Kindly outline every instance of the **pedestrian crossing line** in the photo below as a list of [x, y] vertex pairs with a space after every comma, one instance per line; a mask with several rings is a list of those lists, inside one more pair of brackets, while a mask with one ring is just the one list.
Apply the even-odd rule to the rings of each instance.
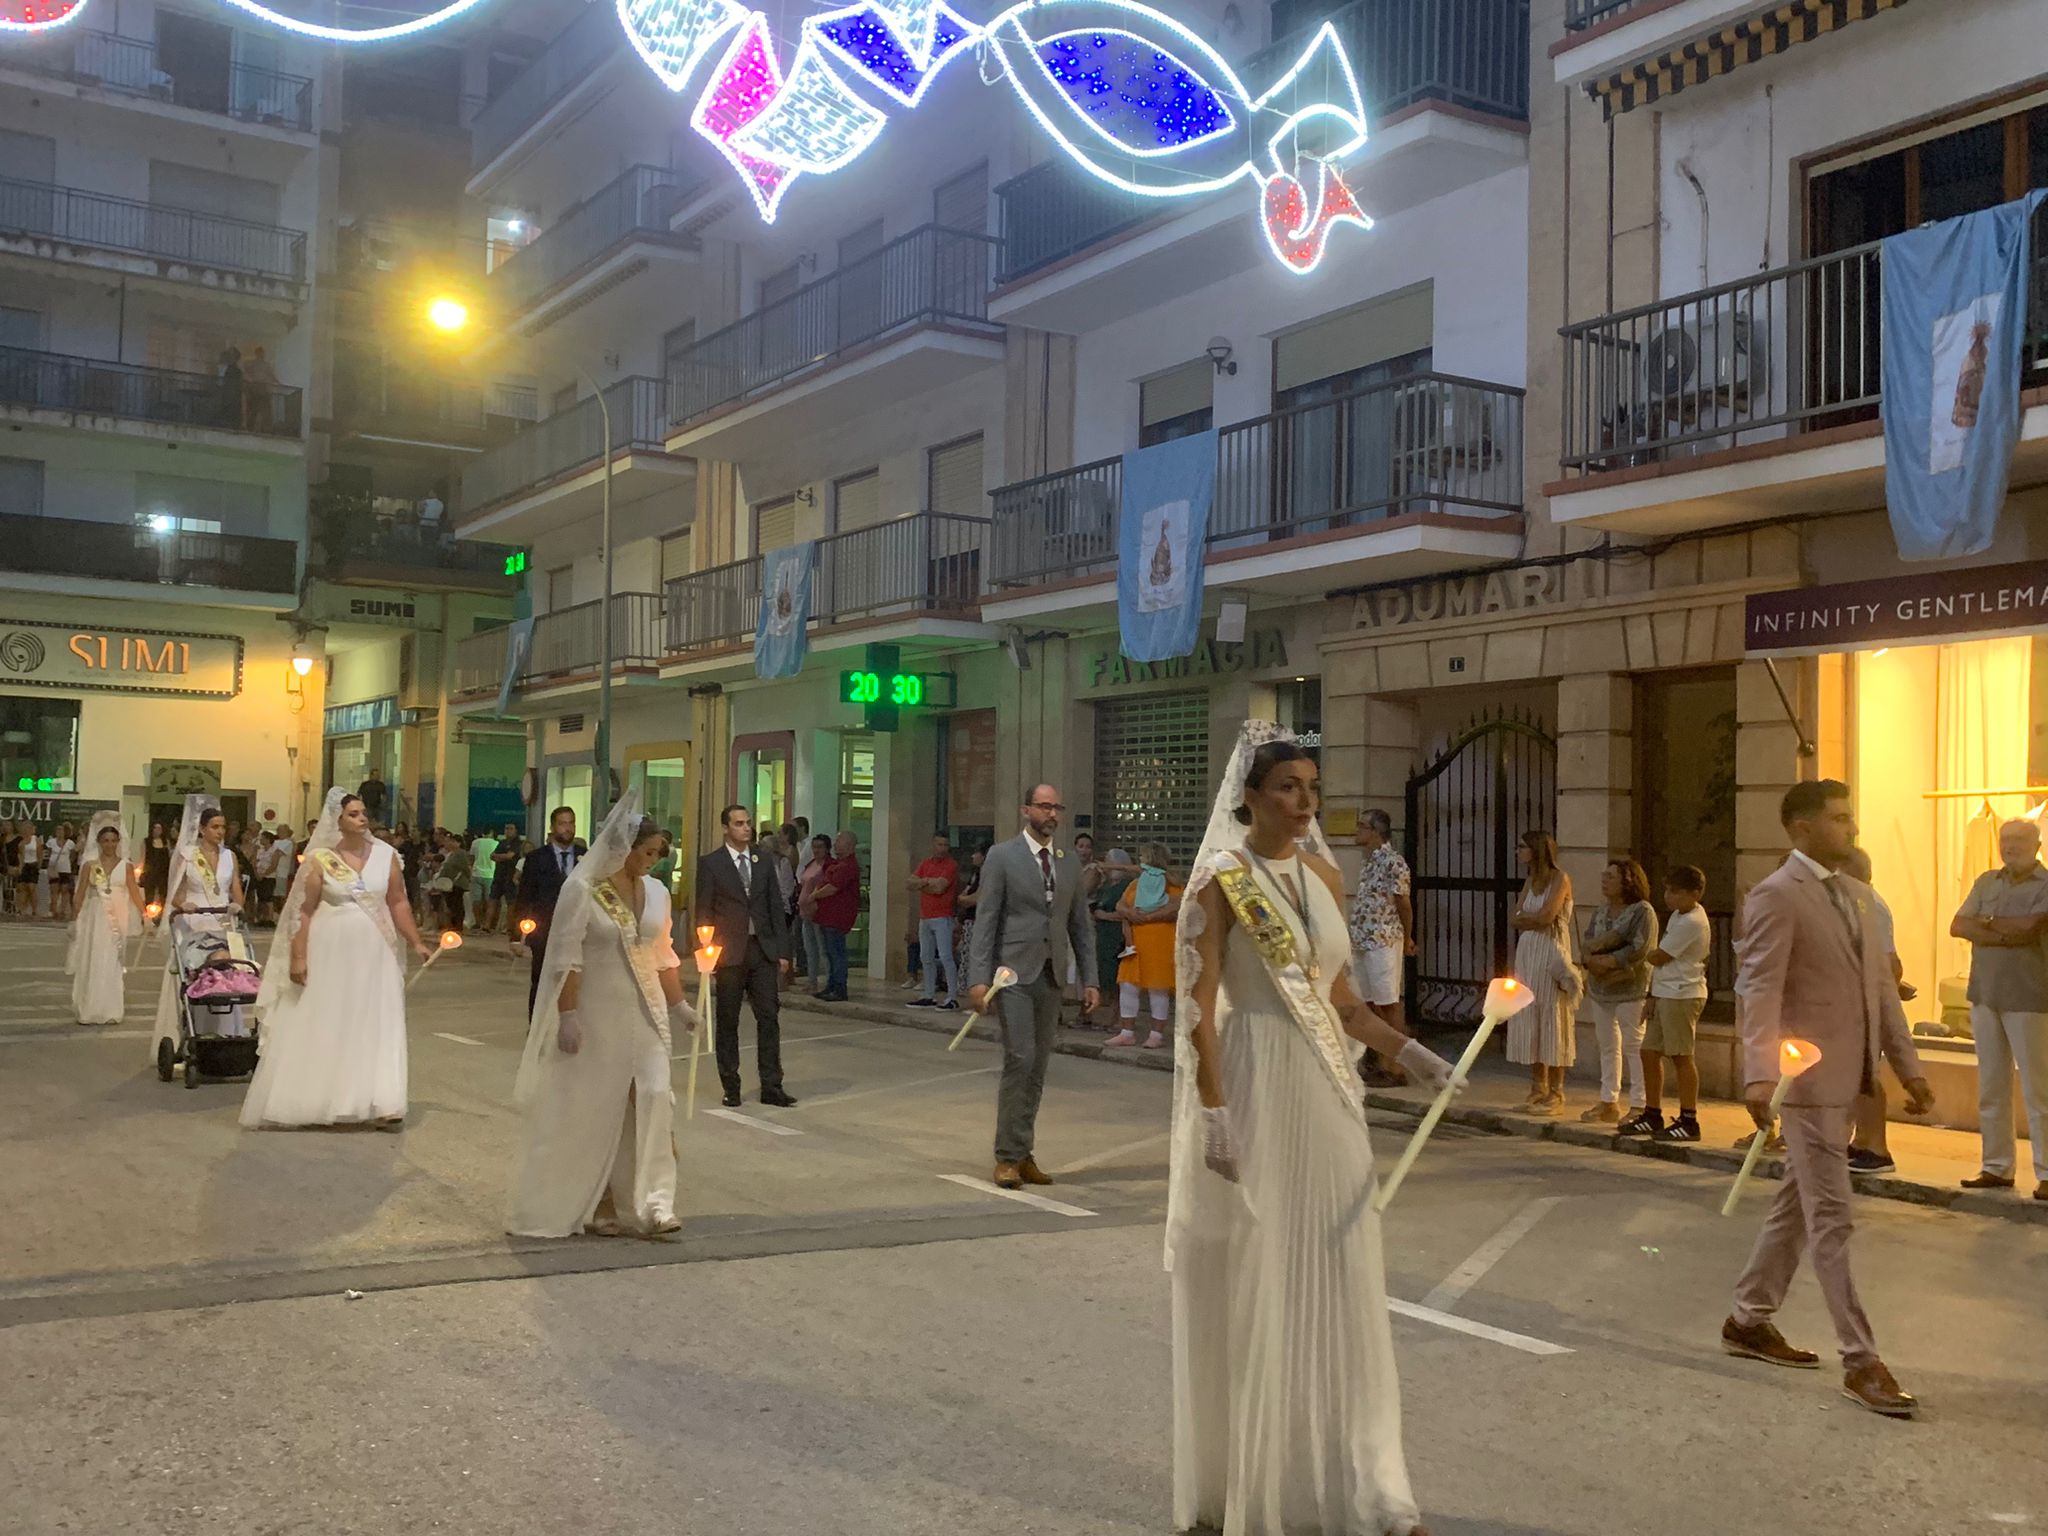
[[969, 1077], [989, 1075], [998, 1071], [998, 1065], [983, 1068], [952, 1072], [901, 1082], [895, 1082], [823, 1096], [806, 1101], [813, 1108], [883, 1094], [893, 1093]]
[[1056, 1174], [1066, 1175], [1090, 1170], [1166, 1143], [1170, 1140], [1170, 1132], [1159, 1132], [1065, 1164], [1052, 1170]]
[[1097, 1216], [1098, 1212], [1027, 1191], [1002, 1189], [990, 1182], [967, 1175], [949, 1173], [937, 1175], [941, 1179], [985, 1195], [990, 1195], [1069, 1217], [1085, 1218]]
[[434, 1036], [451, 1042], [474, 1047], [483, 1047], [487, 1042], [464, 1035], [440, 1031], [434, 1031]]
[[1564, 1197], [1552, 1196], [1534, 1200], [1524, 1207], [1484, 1244], [1423, 1298], [1421, 1305], [1433, 1311], [1450, 1312], [1475, 1285], [1546, 1215], [1563, 1201]]
[[1425, 1306], [1390, 1297], [1388, 1301], [1389, 1310], [1399, 1315], [1496, 1343], [1538, 1356], [1555, 1356], [1574, 1352], [1571, 1348], [1461, 1317]]
[[0, 1045], [12, 1044], [16, 1045], [63, 1040], [71, 1041], [148, 1038], [150, 1032], [142, 1030], [110, 1029], [98, 1026], [74, 1028], [70, 1030], [18, 1035], [0, 1033]]
[[721, 1106], [706, 1110], [707, 1114], [778, 1136], [793, 1137], [802, 1135], [801, 1130], [759, 1119]]

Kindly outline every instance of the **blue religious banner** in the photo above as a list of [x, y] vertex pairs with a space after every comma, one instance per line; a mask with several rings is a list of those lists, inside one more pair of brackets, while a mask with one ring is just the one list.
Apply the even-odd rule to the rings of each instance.
[[810, 615], [815, 543], [808, 541], [764, 553], [762, 557], [762, 594], [754, 647], [756, 674], [763, 679], [795, 677], [801, 670], [807, 651], [807, 628]]
[[1212, 430], [1139, 450], [1124, 457], [1119, 538], [1118, 605], [1121, 652], [1132, 660], [1150, 662], [1188, 656], [1198, 642], [1204, 591], [1204, 555], [1216, 474], [1217, 434]]
[[508, 716], [512, 696], [530, 657], [535, 620], [529, 615], [515, 619], [506, 627], [507, 639], [506, 657], [495, 713], [500, 717]]
[[1990, 546], [2005, 498], [2020, 422], [2020, 381], [2033, 213], [2045, 193], [2036, 190], [2026, 198], [1887, 238], [1882, 244], [1882, 423], [1885, 443], [1887, 503], [1900, 556], [1908, 560], [1947, 559], [1977, 554]]

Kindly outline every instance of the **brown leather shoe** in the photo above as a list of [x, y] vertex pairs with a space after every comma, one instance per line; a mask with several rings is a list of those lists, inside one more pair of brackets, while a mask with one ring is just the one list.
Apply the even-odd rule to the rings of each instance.
[[1915, 1398], [1901, 1389], [1887, 1367], [1880, 1361], [1872, 1361], [1865, 1365], [1845, 1371], [1843, 1394], [1873, 1412], [1894, 1418], [1911, 1418], [1915, 1416], [1918, 1404]]
[[1048, 1186], [1055, 1181], [1036, 1164], [1035, 1157], [1028, 1156], [1017, 1165], [1017, 1171], [1025, 1185]]
[[995, 1164], [991, 1179], [999, 1189], [1016, 1190], [1022, 1187], [1023, 1180], [1017, 1163], [999, 1162]]
[[1960, 1181], [1960, 1187], [1969, 1190], [2000, 1189], [2012, 1189], [2015, 1182], [2013, 1178], [1998, 1175], [1988, 1172], [1981, 1172], [1977, 1175]]
[[1731, 1355], [1796, 1369], [1818, 1369], [1819, 1357], [1813, 1352], [1791, 1346], [1772, 1323], [1767, 1321], [1745, 1326], [1740, 1324], [1732, 1316], [1723, 1322], [1722, 1339], [1724, 1351]]

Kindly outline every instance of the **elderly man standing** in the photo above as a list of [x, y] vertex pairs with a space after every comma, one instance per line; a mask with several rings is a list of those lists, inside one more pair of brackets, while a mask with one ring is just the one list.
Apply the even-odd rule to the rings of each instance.
[[1999, 833], [2001, 868], [1980, 875], [1951, 923], [1951, 935], [1973, 944], [1968, 996], [1979, 1065], [1980, 1127], [1983, 1150], [1982, 1172], [1962, 1183], [1968, 1189], [2013, 1188], [2017, 1157], [2012, 1079], [2018, 1074], [2032, 1146], [2037, 1201], [2048, 1201], [2048, 872], [2040, 862], [2041, 833], [2034, 821], [2014, 820], [2005, 823]]
[[[1359, 997], [1393, 1028], [1403, 1030], [1402, 985], [1406, 959], [1415, 954], [1410, 867], [1391, 844], [1392, 821], [1388, 813], [1375, 807], [1362, 813], [1355, 841], [1364, 853], [1349, 920], [1354, 982]], [[1378, 1060], [1375, 1053], [1367, 1051], [1363, 1065], [1368, 1081], [1397, 1085], [1407, 1080], [1399, 1068]]]
[[1788, 1164], [1721, 1332], [1726, 1353], [1790, 1368], [1818, 1368], [1818, 1355], [1788, 1343], [1772, 1322], [1806, 1253], [1835, 1325], [1845, 1370], [1842, 1390], [1851, 1400], [1881, 1415], [1911, 1418], [1918, 1407], [1882, 1363], [1849, 1268], [1849, 1244], [1853, 1228], [1848, 1149], [1855, 1099], [1875, 1083], [1882, 1055], [1906, 1086], [1909, 1113], [1925, 1115], [1934, 1105], [1902, 1010], [1870, 887], [1842, 871], [1857, 836], [1848, 786], [1832, 779], [1796, 783], [1783, 797], [1780, 816], [1794, 850], [1782, 865], [1752, 890], [1746, 903], [1737, 983], [1746, 1105], [1761, 1134], [1768, 1133], [1782, 1038], [1803, 1037], [1819, 1050], [1819, 1060], [1792, 1084], [1781, 1114]]

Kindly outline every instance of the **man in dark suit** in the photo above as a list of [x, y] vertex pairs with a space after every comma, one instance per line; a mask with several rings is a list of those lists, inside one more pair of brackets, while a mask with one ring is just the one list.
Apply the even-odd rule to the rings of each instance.
[[[551, 813], [549, 840], [527, 854], [519, 878], [512, 916], [513, 946], [516, 954], [522, 942], [532, 958], [527, 1015], [530, 1020], [544, 964], [549, 933], [562, 885], [586, 850], [576, 837], [576, 814], [570, 807], [559, 807]], [[521, 937], [519, 924], [530, 917], [536, 925], [532, 933]]]
[[721, 952], [714, 979], [716, 1008], [715, 1048], [726, 1108], [740, 1105], [742, 1085], [738, 1033], [742, 997], [751, 1002], [757, 1033], [757, 1058], [761, 1103], [780, 1108], [797, 1103], [784, 1089], [779, 1040], [779, 981], [790, 970], [792, 950], [787, 910], [772, 861], [754, 851], [752, 816], [743, 806], [731, 805], [722, 811], [723, 844], [699, 858], [695, 882], [694, 926], [712, 926]]

